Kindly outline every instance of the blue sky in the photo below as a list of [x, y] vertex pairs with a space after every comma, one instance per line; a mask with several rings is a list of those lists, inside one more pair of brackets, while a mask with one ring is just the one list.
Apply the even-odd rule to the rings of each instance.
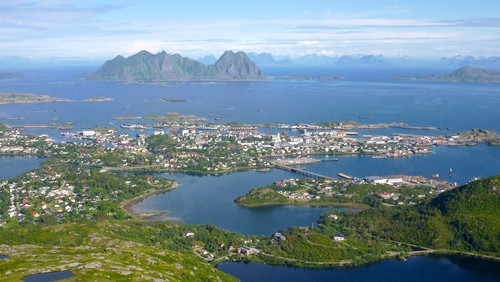
[[86, 0], [18, 0], [0, 2], [0, 57], [19, 56], [35, 58], [60, 57], [109, 58], [119, 54], [127, 56], [142, 50], [147, 50], [154, 53], [164, 50], [170, 53], [178, 53], [195, 58], [209, 54], [219, 56], [225, 50], [240, 50], [248, 52], [266, 52], [294, 57], [310, 54], [338, 56], [346, 54], [381, 54], [389, 57], [408, 56], [426, 58], [436, 58], [460, 54], [478, 56], [500, 56], [500, 0], [432, 0], [408, 1], [370, 0], [348, 1], [344, 0], [232, 1], [187, 0], [183, 1], [151, 0], [120, 0], [108, 1]]

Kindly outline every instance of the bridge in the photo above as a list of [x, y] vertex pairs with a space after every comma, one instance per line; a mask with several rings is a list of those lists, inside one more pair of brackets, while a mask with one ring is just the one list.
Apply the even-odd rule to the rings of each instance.
[[307, 177], [315, 178], [319, 178], [330, 179], [330, 180], [335, 179], [335, 178], [308, 171], [304, 169], [297, 168], [281, 165], [273, 162], [272, 164], [278, 169], [279, 169], [296, 173], [304, 175]]

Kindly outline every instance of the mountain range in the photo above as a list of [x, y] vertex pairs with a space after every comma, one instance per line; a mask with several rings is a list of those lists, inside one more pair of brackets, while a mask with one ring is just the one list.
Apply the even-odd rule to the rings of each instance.
[[[297, 57], [277, 56], [265, 52], [261, 53], [250, 52], [247, 56], [260, 67], [293, 66], [326, 66], [349, 67], [387, 67], [391, 66], [400, 67], [437, 67], [444, 68], [468, 66], [472, 67], [491, 68], [496, 69], [500, 68], [500, 57], [482, 57], [464, 56], [460, 55], [435, 59], [425, 59], [407, 56], [386, 58], [384, 55], [353, 55], [333, 56], [317, 54], [309, 54]], [[198, 59], [198, 61], [207, 64], [215, 63], [217, 59], [212, 54]]]
[[108, 61], [96, 72], [86, 78], [93, 79], [129, 82], [151, 82], [174, 81], [199, 80], [257, 80], [263, 78], [261, 71], [254, 62], [252, 62], [244, 52], [237, 52], [227, 51], [213, 64], [207, 65], [180, 55], [176, 54], [171, 55], [163, 51], [154, 55], [144, 50], [127, 58], [120, 55]]
[[341, 56], [335, 64], [337, 66], [347, 66], [351, 67], [364, 66], [386, 66], [391, 64], [386, 60], [384, 56], [380, 55], [374, 56], [376, 55], [367, 55], [359, 57], [347, 56]]
[[[478, 57], [458, 55], [449, 57], [436, 58], [432, 59], [407, 56], [391, 57], [386, 57], [382, 55], [364, 54], [339, 56], [335, 55], [311, 54], [293, 57], [280, 55], [274, 55], [266, 52], [260, 53], [251, 52], [247, 54], [248, 58], [260, 67], [299, 66], [326, 66], [349, 67], [423, 67], [456, 68], [465, 66], [496, 69], [500, 69], [500, 56], [484, 57]], [[50, 66], [84, 66], [93, 67], [101, 63], [102, 59], [55, 57], [42, 59], [10, 56], [12, 57], [0, 57], [0, 66], [4, 66], [4, 70], [9, 70], [23, 68], [40, 68]], [[200, 63], [207, 65], [214, 65], [218, 60], [214, 55], [208, 55], [194, 60]]]

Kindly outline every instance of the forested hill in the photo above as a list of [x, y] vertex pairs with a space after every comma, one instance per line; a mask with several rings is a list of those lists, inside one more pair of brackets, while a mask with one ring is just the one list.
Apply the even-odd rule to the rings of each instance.
[[415, 206], [371, 209], [348, 217], [345, 223], [352, 230], [354, 229], [361, 232], [368, 232], [378, 237], [391, 240], [414, 244], [430, 248], [480, 253], [500, 257], [500, 175], [475, 181], [450, 191], [444, 192], [429, 202]]
[[[485, 216], [500, 215], [500, 175], [497, 176], [472, 182], [456, 189], [441, 194], [437, 197], [433, 199], [429, 206], [436, 208], [444, 215], [448, 217], [473, 216]], [[500, 216], [496, 218], [500, 220]]]
[[226, 51], [215, 64], [206, 65], [182, 56], [178, 54], [168, 54], [164, 51], [157, 54], [152, 54], [146, 51], [142, 51], [127, 58], [120, 56], [108, 61], [94, 74], [86, 77], [90, 79], [107, 80], [127, 82], [151, 82], [174, 81], [199, 80], [254, 80], [263, 78], [261, 71], [248, 57], [244, 52], [238, 52]]

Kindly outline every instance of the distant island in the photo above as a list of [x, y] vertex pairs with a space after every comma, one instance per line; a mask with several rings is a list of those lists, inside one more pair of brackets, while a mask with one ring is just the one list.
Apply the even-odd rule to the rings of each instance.
[[113, 120], [135, 120], [142, 119], [142, 117], [140, 116], [115, 116], [114, 115]]
[[83, 100], [86, 102], [99, 102], [112, 101], [113, 99], [113, 98], [98, 96], [100, 97], [93, 97]]
[[38, 103], [61, 102], [70, 102], [71, 100], [60, 98], [53, 97], [46, 95], [40, 95], [29, 93], [0, 93], [0, 104], [17, 104]]
[[442, 75], [436, 75], [416, 77], [410, 77], [400, 78], [400, 80], [409, 81], [434, 81], [457, 82], [469, 82], [492, 83], [500, 83], [500, 73], [492, 70], [487, 70], [479, 68], [467, 67], [462, 67], [451, 73]]
[[188, 101], [184, 99], [170, 98], [161, 98], [157, 100], [160, 100], [158, 101], [164, 102], [181, 103], [187, 102]]
[[187, 123], [185, 122], [192, 123], [205, 122], [206, 118], [194, 116], [195, 115], [183, 115], [179, 113], [175, 112], [169, 112], [163, 115], [159, 114], [148, 115], [143, 118], [145, 119], [152, 120], [160, 122], [176, 122]]
[[258, 80], [263, 79], [262, 73], [255, 63], [250, 60], [246, 53], [227, 51], [213, 64], [207, 65], [190, 59], [177, 54], [172, 55], [168, 54], [164, 51], [157, 54], [152, 54], [146, 51], [140, 51], [140, 52], [127, 58], [120, 56], [108, 61], [96, 72], [92, 75], [87, 76], [88, 79], [105, 80], [125, 82], [145, 82], [149, 83], [171, 81], [212, 80]]

